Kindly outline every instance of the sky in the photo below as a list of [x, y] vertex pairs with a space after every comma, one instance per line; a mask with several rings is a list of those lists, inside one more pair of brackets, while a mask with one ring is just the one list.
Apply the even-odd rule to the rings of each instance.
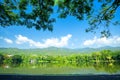
[[[100, 29], [96, 30], [96, 34], [90, 33], [92, 32], [86, 33], [85, 31], [89, 26], [89, 25], [86, 20], [80, 21], [75, 18], [76, 17], [69, 16], [65, 19], [58, 19], [58, 17], [56, 21], [53, 25], [53, 31], [51, 32], [47, 30], [45, 31], [41, 30], [37, 30], [34, 28], [29, 29], [25, 26], [15, 26], [15, 25], [7, 27], [4, 28], [0, 26], [0, 47], [9, 48], [18, 48], [22, 49], [37, 48], [57, 47], [60, 48], [69, 48], [73, 49], [78, 48], [87, 48], [85, 47], [97, 48], [107, 46], [116, 47], [120, 47], [120, 25], [118, 25], [116, 26], [111, 24], [109, 27], [110, 31], [112, 35], [108, 38], [103, 38], [99, 37], [102, 35], [99, 32]], [[115, 14], [116, 18], [113, 21], [119, 18], [120, 18], [120, 14], [118, 14], [120, 10], [120, 7]], [[57, 17], [55, 16], [53, 15], [53, 17]]]

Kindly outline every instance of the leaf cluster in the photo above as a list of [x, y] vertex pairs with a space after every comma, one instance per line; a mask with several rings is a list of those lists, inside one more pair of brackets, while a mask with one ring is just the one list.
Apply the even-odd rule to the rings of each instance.
[[[113, 20], [115, 17], [115, 13], [119, 7], [120, 5], [120, 0], [97, 0], [97, 3], [99, 3], [101, 9], [97, 12], [95, 11], [94, 6], [96, 2], [93, 0], [2, 0], [4, 1], [0, 1], [0, 25], [3, 27], [14, 25], [23, 25], [28, 27], [29, 28], [35, 27], [37, 31], [38, 30], [42, 29], [44, 30], [49, 29], [47, 30], [52, 31], [53, 29], [53, 23], [56, 21], [54, 17], [53, 19], [51, 16], [54, 12], [54, 7], [56, 6], [58, 7], [57, 12], [59, 14], [58, 17], [61, 18], [65, 18], [68, 16], [74, 16], [76, 19], [81, 20], [87, 19], [90, 25], [90, 26], [87, 30], [86, 28], [86, 32], [95, 32], [96, 29], [99, 29], [99, 25], [100, 27], [102, 26], [105, 28], [101, 31], [102, 37], [109, 37], [111, 34], [108, 27], [112, 22], [112, 18]], [[112, 23], [115, 24], [116, 25], [120, 23], [119, 21], [116, 21]]]

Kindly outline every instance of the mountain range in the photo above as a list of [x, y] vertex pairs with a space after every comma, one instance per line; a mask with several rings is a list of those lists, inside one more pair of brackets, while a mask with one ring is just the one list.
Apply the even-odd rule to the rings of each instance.
[[62, 48], [52, 47], [44, 48], [40, 49], [42, 48], [30, 49], [25, 49], [11, 48], [0, 48], [0, 53], [9, 54], [33, 54], [48, 55], [63, 55], [78, 54], [83, 54], [90, 53], [103, 50], [107, 50], [116, 51], [120, 50], [120, 47], [115, 47], [105, 46], [107, 47], [95, 48], [80, 48], [76, 49]]

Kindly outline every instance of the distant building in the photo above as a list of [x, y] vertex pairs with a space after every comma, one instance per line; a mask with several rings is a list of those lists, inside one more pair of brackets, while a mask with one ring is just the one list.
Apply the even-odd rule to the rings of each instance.
[[10, 57], [14, 56], [9, 54], [6, 56]]

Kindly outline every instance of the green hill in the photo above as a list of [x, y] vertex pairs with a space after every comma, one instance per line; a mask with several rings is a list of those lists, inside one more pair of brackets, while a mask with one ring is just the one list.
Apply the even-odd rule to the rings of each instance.
[[94, 48], [87, 48], [73, 49], [63, 48], [49, 47], [50, 48], [46, 48], [40, 49], [39, 48], [33, 49], [25, 49], [11, 48], [0, 48], [0, 53], [9, 54], [23, 54], [27, 55], [32, 54], [47, 55], [63, 55], [78, 54], [86, 54], [98, 51], [105, 50], [117, 51], [120, 50], [120, 47], [108, 47]]

